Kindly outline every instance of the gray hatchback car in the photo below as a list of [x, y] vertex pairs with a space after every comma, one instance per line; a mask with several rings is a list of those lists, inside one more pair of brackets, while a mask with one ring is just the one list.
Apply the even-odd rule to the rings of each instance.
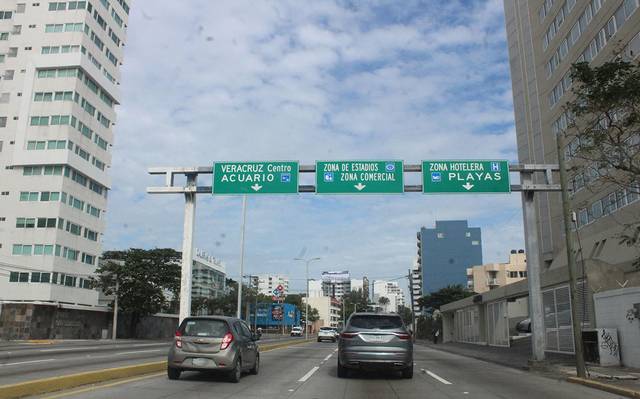
[[195, 371], [214, 371], [226, 373], [232, 382], [238, 382], [243, 372], [258, 373], [260, 359], [259, 348], [256, 342], [259, 338], [250, 329], [246, 322], [236, 318], [218, 316], [186, 317], [176, 332], [173, 344], [168, 355], [168, 378], [174, 380], [179, 378], [182, 371], [188, 370]]
[[404, 378], [413, 378], [413, 346], [411, 336], [399, 315], [383, 313], [354, 313], [349, 319], [346, 326], [340, 335], [338, 350], [338, 377], [343, 378], [348, 376], [349, 369], [384, 369], [401, 371]]

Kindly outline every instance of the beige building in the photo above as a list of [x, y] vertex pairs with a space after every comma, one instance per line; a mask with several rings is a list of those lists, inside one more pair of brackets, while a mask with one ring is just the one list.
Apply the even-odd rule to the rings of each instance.
[[467, 268], [467, 288], [476, 293], [481, 293], [522, 280], [527, 277], [527, 271], [526, 258], [524, 250], [511, 250], [508, 263], [494, 263], [475, 266], [471, 268]]
[[[593, 166], [579, 163], [574, 156], [581, 143], [571, 136], [563, 150], [570, 172], [571, 206], [576, 216], [572, 225], [577, 264], [577, 303], [572, 303], [568, 285], [568, 271], [560, 193], [536, 193], [537, 231], [542, 264], [540, 276], [544, 317], [545, 350], [551, 352], [574, 353], [571, 308], [576, 307], [578, 318], [584, 330], [596, 328], [616, 328], [619, 338], [622, 363], [632, 367], [640, 367], [636, 348], [640, 336], [639, 319], [626, 320], [625, 314], [635, 314], [632, 306], [640, 300], [640, 272], [633, 266], [638, 257], [637, 249], [623, 245], [618, 238], [626, 223], [640, 220], [640, 197], [637, 190], [622, 189], [604, 183]], [[558, 160], [556, 145], [557, 134], [567, 130], [568, 122], [563, 106], [572, 98], [571, 65], [578, 61], [588, 62], [593, 66], [600, 65], [618, 54], [625, 59], [637, 62], [640, 51], [640, 0], [504, 0], [506, 29], [513, 94], [518, 154], [518, 162], [526, 164], [555, 164]], [[443, 339], [509, 346], [510, 304], [528, 296], [527, 281], [519, 281], [443, 306]]]
[[341, 303], [337, 299], [327, 296], [309, 297], [309, 306], [318, 310], [320, 320], [318, 324], [321, 326], [338, 327], [341, 322], [339, 311], [340, 313]]

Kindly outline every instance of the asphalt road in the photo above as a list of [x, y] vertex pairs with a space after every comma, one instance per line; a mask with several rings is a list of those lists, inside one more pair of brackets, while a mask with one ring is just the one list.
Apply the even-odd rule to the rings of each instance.
[[[169, 349], [170, 341], [128, 340], [109, 341], [80, 340], [58, 342], [47, 344], [38, 344], [18, 342], [0, 342], [0, 385], [11, 384], [36, 379], [95, 370], [156, 361], [165, 360]], [[292, 340], [288, 335], [278, 337], [269, 337], [259, 342], [263, 343], [275, 343], [285, 340]]]
[[257, 376], [247, 375], [237, 384], [229, 383], [221, 376], [191, 372], [183, 373], [179, 381], [169, 381], [164, 373], [134, 378], [130, 380], [110, 383], [103, 386], [82, 388], [78, 390], [43, 396], [47, 398], [134, 398], [138, 399], [155, 398], [178, 398], [183, 399], [213, 397], [220, 398], [301, 398], [318, 399], [435, 398], [503, 398], [507, 399], [520, 398], [606, 399], [619, 397], [603, 392], [526, 372], [419, 346], [415, 350], [415, 373], [413, 379], [402, 379], [400, 375], [385, 373], [357, 373], [346, 379], [338, 379], [336, 373], [337, 344], [317, 342], [262, 353], [261, 371]]

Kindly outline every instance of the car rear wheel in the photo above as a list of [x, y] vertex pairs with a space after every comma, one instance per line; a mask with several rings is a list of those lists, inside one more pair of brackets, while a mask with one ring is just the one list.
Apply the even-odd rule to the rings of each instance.
[[259, 367], [260, 359], [259, 355], [257, 355], [256, 358], [253, 368], [249, 372], [253, 375], [257, 375], [259, 371]]
[[242, 363], [241, 358], [238, 357], [235, 362], [234, 364], [234, 368], [230, 371], [229, 376], [229, 378], [230, 382], [237, 383], [239, 382], [241, 377], [242, 371]]
[[402, 370], [402, 377], [407, 379], [411, 379], [413, 376], [413, 365], [410, 366]]
[[337, 372], [338, 378], [347, 378], [348, 376], [348, 370], [346, 367], [342, 366], [339, 360], [338, 359]]
[[172, 380], [178, 380], [180, 376], [181, 372], [181, 370], [172, 367], [168, 367], [167, 370], [167, 374], [169, 379]]

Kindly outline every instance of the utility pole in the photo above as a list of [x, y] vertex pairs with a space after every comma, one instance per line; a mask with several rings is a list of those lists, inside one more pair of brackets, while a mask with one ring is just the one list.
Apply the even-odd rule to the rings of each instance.
[[563, 133], [558, 133], [556, 138], [559, 166], [562, 199], [564, 227], [568, 265], [569, 277], [569, 285], [571, 300], [571, 311], [577, 376], [580, 378], [586, 378], [586, 370], [583, 347], [581, 325], [578, 317], [576, 283], [576, 266], [570, 227], [571, 219], [571, 211], [567, 183], [567, 178], [566, 161], [564, 158], [564, 152]]
[[244, 262], [244, 248], [245, 234], [246, 216], [247, 196], [244, 194], [242, 202], [242, 215], [241, 238], [240, 266], [240, 276], [238, 284], [237, 307], [237, 318], [241, 318], [241, 311], [242, 289], [242, 281]]

